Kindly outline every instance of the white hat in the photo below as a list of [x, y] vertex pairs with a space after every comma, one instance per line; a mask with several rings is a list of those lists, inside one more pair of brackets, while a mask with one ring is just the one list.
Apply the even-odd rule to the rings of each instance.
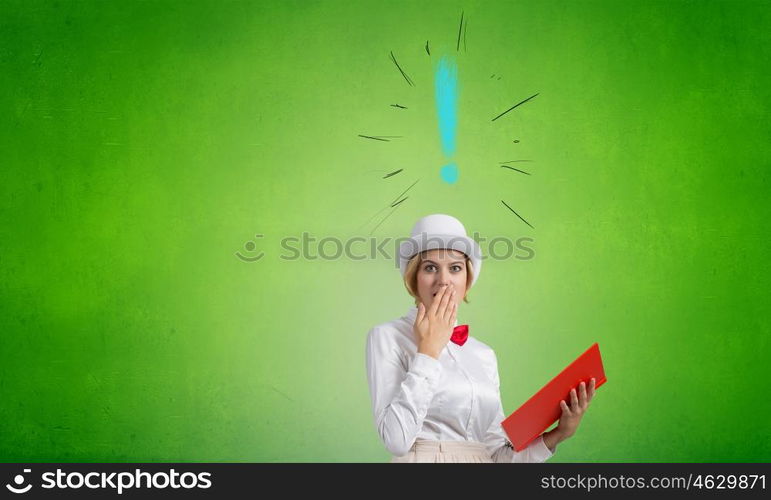
[[441, 249], [450, 249], [462, 252], [470, 259], [473, 267], [473, 279], [470, 286], [474, 285], [480, 274], [482, 262], [480, 248], [477, 242], [467, 236], [465, 228], [459, 220], [451, 216], [443, 214], [432, 214], [419, 219], [415, 224], [411, 233], [411, 237], [400, 244], [399, 251], [400, 269], [403, 277], [406, 272], [407, 264], [412, 257], [426, 250]]

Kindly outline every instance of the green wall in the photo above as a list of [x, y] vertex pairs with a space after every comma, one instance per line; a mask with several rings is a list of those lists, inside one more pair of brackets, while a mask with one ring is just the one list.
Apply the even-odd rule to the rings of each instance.
[[[771, 460], [768, 384], [770, 314], [769, 89], [771, 10], [767, 2], [710, 1], [624, 2], [428, 2], [4, 1], [0, 5], [0, 217], [0, 459], [7, 462], [192, 461], [384, 462], [389, 458], [374, 429], [365, 372], [364, 343], [370, 326], [403, 315], [411, 304], [391, 258], [287, 259], [281, 240], [290, 237], [386, 239], [405, 236], [418, 216], [440, 212], [458, 216], [471, 233], [528, 242], [533, 258], [490, 258], [458, 319], [498, 352], [504, 407], [510, 413], [594, 341], [600, 344], [608, 377], [575, 437], [561, 445], [554, 462], [758, 462]], [[445, 184], [432, 77], [440, 55], [454, 56], [458, 69], [457, 184]], [[537, 92], [535, 98], [495, 121], [491, 118]], [[391, 50], [415, 86], [409, 85], [389, 58]], [[501, 161], [532, 159], [512, 165], [532, 175], [501, 168]], [[391, 211], [390, 203], [417, 180], [404, 201]], [[467, 26], [457, 51], [461, 10]], [[514, 208], [534, 229], [527, 226], [500, 202]], [[359, 136], [399, 136], [384, 142]], [[362, 253], [370, 241], [352, 246]]]

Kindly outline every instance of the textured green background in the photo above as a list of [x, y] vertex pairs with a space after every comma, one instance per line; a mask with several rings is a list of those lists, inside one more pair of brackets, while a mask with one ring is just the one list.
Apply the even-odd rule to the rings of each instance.
[[[345, 2], [36, 2], [3, 0], [0, 4], [0, 216], [0, 460], [9, 461], [385, 461], [389, 458], [374, 429], [364, 367], [364, 340], [370, 326], [403, 314], [411, 304], [390, 259], [282, 260], [281, 238], [308, 232], [317, 237], [366, 235], [389, 211], [367, 221], [419, 178], [410, 195], [372, 234], [379, 239], [405, 235], [418, 216], [448, 212], [485, 237], [534, 238], [535, 259], [489, 260], [459, 319], [498, 353], [505, 410], [512, 411], [592, 342], [600, 342], [608, 378], [574, 439], [562, 444], [553, 461], [771, 461], [768, 385], [770, 315], [769, 76], [771, 18], [768, 2]], [[441, 156], [431, 75], [439, 54], [456, 54], [459, 74], [458, 184], [450, 187], [439, 179]], [[498, 166], [511, 159], [531, 159], [528, 177]], [[467, 20], [466, 51], [454, 52], [461, 9]], [[538, 91], [541, 95], [493, 123], [492, 117]], [[391, 50], [416, 84], [409, 87], [388, 58]], [[361, 139], [358, 134], [404, 136], [390, 142]], [[500, 203], [504, 199], [536, 228], [527, 227]], [[237, 251], [265, 257], [249, 264], [234, 256]]]

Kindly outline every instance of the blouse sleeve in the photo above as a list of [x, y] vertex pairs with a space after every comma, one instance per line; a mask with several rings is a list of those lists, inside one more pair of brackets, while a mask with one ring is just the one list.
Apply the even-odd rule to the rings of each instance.
[[380, 437], [388, 451], [395, 456], [402, 456], [408, 453], [418, 434], [421, 429], [431, 401], [435, 393], [441, 373], [441, 365], [435, 358], [421, 353], [416, 353], [409, 363], [408, 367], [403, 366], [402, 351], [389, 331], [376, 327], [368, 332], [366, 348], [366, 366], [375, 424]]
[[486, 434], [484, 442], [494, 462], [503, 463], [541, 463], [550, 458], [553, 454], [545, 444], [542, 436], [537, 437], [524, 449], [519, 452], [514, 450], [501, 424], [505, 418], [500, 396], [500, 384], [497, 366], [497, 359], [493, 352], [493, 371], [491, 375], [496, 389], [498, 404], [496, 414]]

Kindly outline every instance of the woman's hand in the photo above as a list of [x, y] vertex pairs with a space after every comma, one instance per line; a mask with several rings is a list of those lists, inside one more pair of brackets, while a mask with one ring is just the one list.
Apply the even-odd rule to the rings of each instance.
[[442, 351], [451, 337], [457, 312], [457, 305], [454, 299], [455, 289], [448, 291], [450, 287], [443, 285], [442, 289], [435, 296], [428, 310], [421, 301], [418, 307], [418, 311], [413, 328], [418, 344], [418, 352], [438, 359]]
[[544, 441], [553, 453], [558, 443], [573, 436], [574, 435], [587, 408], [595, 393], [596, 380], [592, 378], [587, 392], [587, 390], [585, 382], [581, 382], [577, 390], [572, 388], [570, 395], [571, 404], [569, 407], [564, 400], [560, 401], [560, 405], [562, 413], [557, 427], [543, 435]]
[[595, 379], [592, 378], [587, 392], [586, 383], [581, 381], [577, 392], [575, 388], [570, 391], [571, 404], [569, 407], [564, 400], [560, 401], [560, 405], [562, 412], [557, 429], [560, 431], [564, 438], [569, 438], [575, 433], [586, 410], [595, 393]]

